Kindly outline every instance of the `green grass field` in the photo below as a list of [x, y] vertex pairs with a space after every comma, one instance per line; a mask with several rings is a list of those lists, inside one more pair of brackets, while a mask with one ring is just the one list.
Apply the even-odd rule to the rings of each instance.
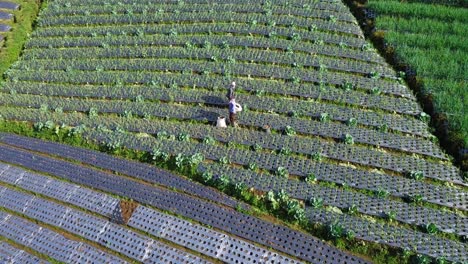
[[468, 76], [468, 43], [466, 39], [468, 32], [468, 12], [467, 8], [422, 3], [425, 1], [409, 3], [398, 1], [374, 1], [370, 0], [367, 7], [373, 10], [377, 13], [375, 26], [377, 30], [383, 30], [386, 43], [396, 48], [395, 52], [401, 62], [408, 63], [417, 73], [418, 78], [423, 84], [423, 93], [433, 96], [436, 113], [445, 113], [452, 133], [450, 135], [455, 139], [463, 142], [465, 149], [468, 145], [468, 88], [467, 84]]

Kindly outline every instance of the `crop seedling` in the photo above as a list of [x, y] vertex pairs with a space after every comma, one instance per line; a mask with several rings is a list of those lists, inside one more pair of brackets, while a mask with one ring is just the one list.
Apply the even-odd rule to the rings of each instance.
[[316, 174], [310, 173], [305, 177], [305, 182], [310, 183], [315, 183], [317, 180], [316, 176], [314, 175]]
[[352, 127], [356, 127], [357, 125], [357, 119], [355, 118], [351, 118], [347, 120], [346, 123], [348, 126]]
[[381, 90], [377, 87], [373, 87], [369, 92], [370, 94], [375, 95], [379, 95], [381, 94]]
[[205, 158], [203, 154], [199, 153], [195, 153], [195, 154], [189, 156], [188, 159], [188, 163], [191, 168], [193, 168], [195, 167], [205, 160]]
[[210, 183], [213, 177], [213, 174], [211, 172], [205, 171], [201, 176], [203, 183], [207, 184]]
[[351, 240], [353, 240], [354, 239], [356, 235], [354, 231], [350, 230], [347, 230], [345, 233], [345, 235], [346, 239]]
[[384, 198], [388, 197], [390, 193], [386, 190], [381, 187], [379, 187], [375, 192], [376, 197], [384, 199]]
[[228, 176], [223, 174], [224, 175], [222, 175], [218, 178], [217, 185], [221, 190], [224, 190], [229, 186], [230, 180]]
[[354, 86], [352, 82], [346, 81], [341, 85], [341, 88], [346, 91], [349, 91], [354, 89]]
[[224, 49], [229, 49], [230, 47], [229, 43], [227, 41], [223, 41], [221, 45], [221, 48]]
[[376, 71], [373, 71], [369, 73], [369, 77], [372, 79], [378, 79], [382, 76], [381, 75], [380, 73]]
[[258, 165], [256, 163], [252, 162], [251, 161], [248, 165], [248, 169], [252, 171], [256, 171], [258, 169]]
[[141, 95], [137, 95], [135, 98], [135, 102], [140, 103], [144, 102], [144, 97]]
[[419, 181], [424, 179], [424, 176], [422, 171], [410, 171], [408, 174], [409, 178], [416, 180], [418, 180]]
[[430, 115], [426, 114], [428, 113], [422, 112], [418, 115], [418, 118], [422, 121], [426, 123], [429, 123], [430, 119]]
[[105, 143], [105, 146], [108, 151], [114, 152], [123, 145], [122, 144], [119, 139], [111, 139]]
[[396, 220], [396, 212], [392, 210], [385, 213], [385, 218], [390, 222], [392, 222]]
[[213, 137], [209, 136], [207, 136], [203, 139], [203, 143], [209, 145], [213, 145], [217, 142], [216, 141]]
[[226, 165], [231, 163], [228, 157], [224, 156], [225, 157], [222, 157], [217, 161], [221, 164]]
[[342, 237], [345, 233], [344, 227], [338, 222], [336, 221], [334, 222], [329, 224], [328, 227], [328, 232], [330, 237], [335, 239], [338, 238]]
[[296, 112], [298, 111], [292, 111], [288, 112], [288, 115], [291, 117], [297, 117], [300, 115]]
[[293, 77], [289, 80], [293, 83], [296, 84], [300, 84], [301, 82], [301, 78], [299, 77]]
[[284, 167], [281, 167], [281, 166], [276, 169], [275, 174], [280, 177], [286, 178], [290, 177], [289, 176], [288, 170]]
[[133, 115], [132, 111], [128, 110], [125, 110], [122, 115], [123, 117], [128, 118], [132, 118], [133, 116]]
[[430, 264], [431, 262], [431, 258], [425, 255], [421, 254], [417, 254], [416, 257], [416, 263], [421, 264]]
[[439, 229], [434, 223], [430, 223], [425, 225], [424, 224], [424, 229], [427, 233], [432, 234], [438, 233]]
[[388, 132], [388, 126], [387, 124], [383, 124], [379, 126], [378, 127], [378, 131], [384, 133]]
[[44, 128], [44, 124], [41, 122], [38, 122], [34, 123], [33, 127], [35, 131], [40, 131]]
[[416, 204], [421, 204], [423, 201], [423, 196], [420, 194], [414, 194], [416, 195], [411, 195], [407, 197], [410, 202]]
[[354, 143], [354, 138], [349, 134], [345, 134], [342, 139], [345, 144], [349, 145], [353, 145]]
[[47, 120], [44, 124], [44, 128], [49, 129], [51, 129], [55, 127], [55, 125], [53, 121], [48, 120], [48, 122]]
[[312, 160], [317, 161], [317, 162], [322, 161], [322, 156], [320, 152], [315, 152], [311, 154], [311, 156]]
[[300, 221], [304, 219], [305, 219], [305, 214], [304, 209], [303, 209], [298, 201], [293, 199], [290, 199], [286, 201], [286, 209], [287, 215], [296, 221]]
[[412, 254], [413, 256], [413, 251], [412, 253], [411, 249], [407, 248], [403, 248], [402, 250], [402, 254], [403, 258], [408, 259]]
[[309, 199], [309, 203], [313, 208], [318, 209], [322, 208], [323, 206], [323, 200], [324, 199], [320, 198], [313, 197]]
[[242, 182], [239, 182], [235, 184], [234, 189], [235, 193], [239, 196], [242, 196], [245, 191], [247, 190], [247, 186], [246, 184]]
[[296, 131], [290, 126], [286, 126], [284, 130], [284, 134], [289, 136], [293, 136], [296, 135]]
[[181, 153], [180, 153], [176, 155], [175, 160], [175, 164], [178, 169], [182, 169], [187, 163], [187, 159], [186, 156]]
[[277, 33], [274, 31], [272, 31], [268, 33], [267, 37], [269, 38], [273, 38], [277, 36]]
[[265, 94], [265, 91], [263, 90], [255, 90], [255, 95], [261, 97]]
[[320, 116], [320, 122], [325, 123], [329, 122], [330, 120], [331, 119], [329, 114], [327, 113], [321, 113]]
[[40, 111], [44, 113], [47, 112], [48, 112], [49, 106], [46, 104], [41, 104], [40, 107]]
[[167, 139], [169, 135], [166, 131], [160, 131], [158, 132], [157, 133], [157, 138], [160, 139]]
[[236, 144], [234, 141], [230, 141], [227, 143], [227, 147], [230, 148], [235, 148]]
[[97, 117], [98, 115], [98, 110], [96, 108], [92, 107], [93, 108], [90, 108], [88, 112], [88, 116], [91, 118]]
[[252, 149], [253, 151], [258, 152], [262, 150], [263, 149], [261, 145], [257, 143], [255, 143], [252, 147]]
[[359, 210], [357, 206], [354, 204], [351, 205], [351, 206], [347, 208], [347, 210], [348, 214], [355, 215], [357, 214]]
[[279, 154], [282, 155], [288, 156], [292, 154], [292, 153], [291, 149], [290, 149], [286, 147], [282, 147], [279, 151]]
[[184, 133], [180, 133], [177, 137], [177, 140], [180, 141], [188, 141], [190, 140], [190, 136], [188, 134]]
[[437, 257], [435, 262], [438, 264], [448, 264], [448, 262], [445, 257]]

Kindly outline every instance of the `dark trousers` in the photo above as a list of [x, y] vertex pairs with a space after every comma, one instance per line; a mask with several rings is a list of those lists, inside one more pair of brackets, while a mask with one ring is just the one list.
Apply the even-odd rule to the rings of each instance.
[[233, 113], [229, 113], [229, 118], [231, 126], [232, 125], [234, 125], [237, 120], [237, 114]]

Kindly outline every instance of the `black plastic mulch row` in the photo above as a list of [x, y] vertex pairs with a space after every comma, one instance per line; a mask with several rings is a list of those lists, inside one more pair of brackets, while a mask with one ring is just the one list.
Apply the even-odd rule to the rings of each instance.
[[8, 32], [11, 28], [11, 26], [2, 24], [0, 24], [0, 32]]
[[[468, 248], [466, 243], [457, 242], [452, 240], [442, 238], [429, 234], [424, 233], [401, 228], [377, 222], [371, 222], [364, 219], [346, 214], [341, 214], [320, 209], [316, 209], [311, 207], [306, 207], [306, 215], [310, 221], [321, 223], [334, 223], [340, 225], [346, 230], [353, 231], [357, 238], [368, 241], [378, 241], [378, 243], [386, 244], [393, 247], [399, 247], [405, 250], [437, 258], [442, 258], [451, 263], [467, 263], [468, 259]], [[435, 263], [446, 263], [437, 261]], [[413, 262], [416, 263], [425, 263], [423, 262]]]
[[3, 20], [9, 20], [13, 18], [13, 15], [9, 13], [0, 11], [0, 19]]
[[15, 3], [9, 2], [0, 1], [0, 8], [5, 9], [15, 10], [19, 9], [20, 5]]
[[[328, 137], [334, 138], [338, 140], [342, 140], [345, 134], [351, 135], [355, 142], [394, 149], [398, 151], [411, 152], [431, 156], [442, 159], [447, 159], [446, 156], [436, 144], [426, 139], [410, 137], [357, 127], [351, 127], [341, 123], [325, 123], [318, 121], [292, 117], [280, 116], [249, 111], [241, 114], [238, 118], [238, 123], [242, 125], [261, 128], [268, 124], [273, 129], [281, 131], [288, 125], [298, 132], [309, 135]], [[133, 114], [143, 115], [146, 113], [164, 118], [167, 117], [181, 119], [186, 119], [216, 122], [217, 118], [227, 114], [227, 110], [216, 107], [207, 107], [175, 104], [171, 103], [138, 103], [109, 100], [98, 100], [70, 99], [65, 101], [55, 97], [51, 97], [27, 95], [12, 95], [6, 94], [0, 97], [0, 104], [12, 105], [26, 107], [30, 108], [35, 107], [39, 109], [43, 104], [48, 105], [50, 109], [62, 108], [65, 111], [73, 111], [88, 112], [90, 108], [94, 108], [101, 113], [115, 113], [122, 114], [131, 109]], [[124, 129], [137, 132], [148, 132], [150, 131], [143, 131], [141, 127], [130, 124]]]
[[63, 161], [45, 157], [6, 146], [0, 146], [0, 160], [65, 178], [73, 182], [130, 198], [142, 203], [147, 204], [185, 216], [225, 231], [292, 255], [302, 259], [316, 263], [363, 263], [365, 261], [340, 251], [311, 236], [240, 213], [234, 210], [212, 204], [187, 195], [165, 190], [136, 182]]
[[[446, 212], [426, 207], [413, 205], [388, 199], [384, 199], [365, 195], [360, 193], [312, 184], [307, 183], [303, 181], [296, 181], [270, 175], [261, 174], [248, 170], [215, 164], [201, 164], [198, 169], [201, 172], [210, 171], [215, 179], [222, 175], [226, 176], [235, 183], [242, 182], [248, 186], [264, 192], [285, 190], [291, 197], [306, 201], [311, 198], [322, 198], [325, 205], [334, 206], [346, 210], [353, 205], [357, 206], [358, 211], [365, 214], [381, 217], [386, 213], [393, 211], [397, 213], [396, 220], [415, 226], [423, 226], [431, 223], [436, 224], [442, 232], [454, 233], [460, 236], [468, 235], [468, 218], [450, 212]], [[457, 208], [467, 210], [467, 202], [461, 205], [457, 204]]]
[[125, 134], [115, 132], [95, 131], [91, 130], [84, 133], [85, 137], [101, 143], [113, 142], [117, 140], [129, 149], [133, 149], [145, 151], [152, 151], [152, 149], [157, 148], [173, 155], [181, 153], [186, 154], [202, 153], [206, 158], [217, 162], [222, 157], [226, 157], [235, 164], [246, 166], [251, 162], [255, 162], [259, 168], [270, 170], [275, 170], [281, 166], [286, 168], [291, 175], [302, 176], [304, 179], [309, 173], [313, 173], [320, 180], [372, 191], [387, 190], [391, 196], [404, 197], [418, 195], [422, 195], [424, 201], [452, 207], [463, 207], [464, 203], [465, 193], [457, 189], [438, 186], [423, 182], [399, 177], [353, 169], [348, 167], [332, 165], [308, 160], [298, 160], [288, 156], [265, 153], [252, 152], [219, 146], [213, 146], [202, 143], [196, 144], [188, 144], [184, 142], [172, 140], [157, 140], [153, 137], [139, 138], [129, 133]]
[[169, 172], [149, 165], [111, 156], [106, 154], [91, 150], [69, 146], [62, 144], [24, 137], [11, 134], [6, 134], [0, 133], [0, 141], [7, 144], [17, 147], [70, 159], [76, 160], [97, 167], [109, 170], [153, 183], [156, 183], [171, 188], [183, 191], [192, 195], [223, 204], [230, 207], [234, 208], [238, 205], [243, 206], [244, 209], [248, 209], [249, 206], [211, 188], [206, 187]]
[[[83, 61], [79, 59], [33, 60], [26, 63], [19, 64], [14, 68], [19, 70], [32, 69], [38, 69], [38, 71], [61, 71], [72, 69], [78, 71], [96, 71], [97, 67], [104, 71], [129, 71], [128, 74], [134, 75], [139, 71], [146, 71], [150, 74], [159, 74], [166, 71], [177, 72], [191, 71], [189, 73], [227, 75], [225, 74], [240, 76], [246, 78], [250, 77], [255, 78], [274, 79], [286, 82], [293, 82], [295, 77], [300, 82], [316, 83], [314, 84], [323, 83], [327, 85], [340, 86], [347, 82], [351, 83], [357, 87], [371, 92], [377, 87], [382, 94], [394, 95], [399, 97], [414, 98], [409, 89], [393, 80], [375, 79], [360, 75], [356, 75], [349, 72], [335, 72], [323, 71], [313, 68], [302, 69], [269, 64], [253, 64], [248, 62], [224, 63], [214, 61], [181, 59], [173, 59], [169, 60], [162, 58], [133, 58], [132, 60], [103, 58], [94, 58]], [[68, 60], [68, 64], [63, 62]]]
[[[197, 103], [226, 107], [227, 103], [225, 95], [225, 91], [205, 91], [198, 89], [189, 90], [171, 87], [168, 89], [155, 89], [148, 86], [134, 87], [125, 87], [125, 89], [117, 89], [116, 87], [104, 86], [94, 86], [64, 85], [37, 83], [31, 83], [15, 82], [4, 86], [0, 91], [6, 93], [15, 90], [18, 94], [23, 93], [31, 95], [59, 96], [66, 97], [90, 98], [98, 99], [103, 98], [115, 100], [134, 100], [138, 97], [142, 97], [145, 100], [156, 100], [182, 102]], [[379, 113], [332, 104], [311, 102], [305, 102], [301, 100], [296, 100], [292, 105], [290, 100], [267, 97], [244, 95], [237, 95], [236, 98], [250, 109], [256, 109], [264, 111], [274, 111], [278, 113], [289, 114], [293, 113], [318, 119], [322, 113], [327, 113], [331, 120], [345, 122], [353, 118], [359, 123], [369, 126], [378, 127], [386, 124], [389, 129], [425, 137], [430, 137], [427, 124], [417, 119], [404, 117], [400, 115]]]
[[[65, 47], [69, 48], [74, 47], [100, 47], [104, 44], [110, 46], [159, 46], [164, 45], [183, 46], [187, 43], [191, 43], [196, 46], [201, 46], [208, 40], [214, 46], [219, 46], [225, 43], [231, 46], [245, 47], [265, 49], [275, 49], [297, 51], [308, 53], [312, 52], [323, 55], [348, 59], [353, 59], [361, 62], [363, 61], [376, 66], [376, 70], [381, 72], [381, 68], [388, 67], [382, 62], [382, 58], [375, 53], [358, 49], [351, 49], [338, 47], [340, 40], [335, 39], [331, 40], [324, 39], [324, 44], [328, 45], [317, 46], [312, 43], [303, 42], [299, 43], [279, 38], [272, 40], [259, 35], [250, 38], [247, 33], [247, 27], [244, 32], [238, 28], [235, 36], [226, 34], [222, 35], [199, 35], [209, 31], [218, 30], [217, 33], [231, 33], [232, 28], [218, 27], [209, 24], [194, 26], [190, 30], [186, 29], [175, 38], [166, 34], [171, 30], [168, 25], [147, 26], [144, 28], [146, 36], [137, 36], [138, 27], [134, 26], [128, 26], [125, 28], [133, 36], [122, 36], [118, 34], [117, 28], [108, 27], [102, 28], [97, 28], [92, 31], [84, 29], [79, 30], [71, 28], [56, 28], [45, 30], [35, 31], [35, 37], [28, 42], [25, 47], [28, 49], [35, 48], [46, 48], [53, 47], [60, 48]], [[66, 38], [57, 38], [65, 35], [69, 36]], [[114, 35], [108, 39], [107, 34]]]

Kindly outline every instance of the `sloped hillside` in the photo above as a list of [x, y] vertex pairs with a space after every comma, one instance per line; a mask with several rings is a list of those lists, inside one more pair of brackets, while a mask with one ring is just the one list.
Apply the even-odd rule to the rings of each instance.
[[[468, 208], [467, 183], [430, 133], [426, 115], [403, 80], [366, 41], [353, 15], [341, 1], [276, 0], [272, 1], [206, 1], [54, 0], [40, 14], [38, 26], [27, 43], [21, 59], [6, 72], [7, 81], [0, 89], [0, 113], [6, 121], [29, 121], [36, 131], [67, 131], [102, 145], [111, 151], [129, 149], [140, 151], [159, 166], [175, 167], [227, 193], [256, 193], [268, 209], [295, 222], [323, 225], [330, 241], [345, 249], [347, 242], [357, 245], [383, 245], [385, 254], [407, 260], [412, 253], [418, 261], [425, 261], [429, 258], [459, 262], [467, 262]], [[255, 232], [267, 232], [273, 227], [257, 224], [255, 231], [241, 231], [225, 225], [228, 219], [239, 219], [238, 225], [243, 226], [244, 218], [216, 213], [226, 218], [204, 222], [193, 213], [201, 206], [194, 203], [183, 210], [159, 199], [160, 192], [145, 189], [148, 195], [137, 202], [156, 207], [167, 204], [162, 208], [282, 252], [293, 261], [299, 260], [323, 263], [320, 252], [311, 252], [313, 246], [303, 245], [297, 235], [264, 234], [268, 239], [257, 241]], [[0, 139], [0, 160], [53, 174], [47, 170], [47, 160], [22, 164], [21, 159], [30, 157], [23, 152], [34, 151], [76, 160], [58, 146], [35, 144], [28, 139], [6, 134]], [[238, 127], [219, 128], [215, 126], [217, 119], [228, 115], [228, 87], [236, 81], [236, 99], [244, 109], [238, 115]], [[139, 189], [130, 189], [131, 184], [119, 183], [120, 189], [107, 189], [103, 191], [134, 199]], [[199, 252], [204, 260], [235, 262], [214, 256], [192, 248], [190, 253]], [[179, 198], [175, 194], [169, 199], [180, 200], [188, 206], [192, 197]], [[98, 246], [103, 250], [120, 251], [104, 242]], [[355, 249], [375, 261], [375, 252]], [[142, 225], [147, 215], [156, 213], [139, 211]], [[98, 183], [78, 182], [99, 189]], [[73, 181], [72, 175], [66, 173], [60, 176]], [[132, 258], [131, 254], [123, 253], [122, 258]], [[69, 166], [68, 171], [81, 169]], [[66, 165], [53, 163], [56, 168]], [[118, 171], [111, 166], [105, 170]]]

